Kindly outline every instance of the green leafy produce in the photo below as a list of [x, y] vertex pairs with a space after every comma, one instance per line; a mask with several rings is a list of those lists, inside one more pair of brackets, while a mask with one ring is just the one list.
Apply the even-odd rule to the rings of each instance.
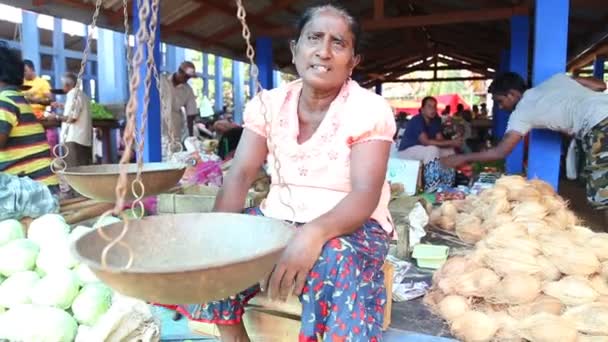
[[29, 304], [22, 304], [14, 307], [0, 315], [0, 340], [5, 339], [12, 341], [65, 342], [70, 342], [74, 340], [78, 327], [76, 320], [63, 310], [52, 307], [47, 307]]
[[0, 222], [0, 246], [1, 246], [13, 240], [25, 238], [24, 230], [23, 229], [23, 225], [18, 221], [13, 219], [9, 219]]
[[91, 110], [92, 118], [95, 120], [110, 120], [114, 119], [114, 115], [109, 111], [102, 105], [92, 101], [91, 104]]
[[0, 274], [8, 277], [15, 273], [19, 272], [32, 270], [34, 268], [39, 251], [39, 247], [33, 242], [27, 239], [16, 239], [0, 247]]
[[85, 285], [75, 299], [71, 307], [74, 317], [79, 323], [91, 326], [95, 325], [100, 317], [110, 308], [112, 301], [112, 290], [103, 284], [98, 282]]
[[53, 270], [53, 271], [40, 280], [34, 287], [31, 294], [31, 300], [34, 304], [57, 307], [63, 309], [68, 309], [71, 305], [78, 293], [79, 287], [79, 281], [75, 274], [69, 270]]
[[0, 286], [0, 307], [9, 308], [19, 304], [27, 304], [31, 303], [30, 294], [33, 288], [40, 278], [34, 271], [26, 271], [24, 272], [19, 272], [14, 274], [3, 282]]

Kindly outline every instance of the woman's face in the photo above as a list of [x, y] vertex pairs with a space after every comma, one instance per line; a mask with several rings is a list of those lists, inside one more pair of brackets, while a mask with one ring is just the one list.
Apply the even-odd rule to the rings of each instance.
[[294, 63], [299, 74], [305, 84], [319, 90], [329, 90], [340, 87], [350, 76], [354, 68], [359, 62], [359, 56], [354, 56], [354, 37], [344, 17], [331, 11], [323, 11], [317, 13], [304, 27], [297, 42], [293, 43], [291, 47]]

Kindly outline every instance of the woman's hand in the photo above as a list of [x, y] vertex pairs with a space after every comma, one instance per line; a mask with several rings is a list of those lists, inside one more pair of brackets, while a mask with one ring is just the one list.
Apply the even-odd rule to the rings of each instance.
[[269, 296], [274, 300], [278, 298], [286, 302], [290, 292], [297, 296], [301, 294], [307, 278], [310, 271], [319, 257], [325, 242], [318, 229], [305, 224], [297, 232], [284, 251], [270, 278], [269, 289]]

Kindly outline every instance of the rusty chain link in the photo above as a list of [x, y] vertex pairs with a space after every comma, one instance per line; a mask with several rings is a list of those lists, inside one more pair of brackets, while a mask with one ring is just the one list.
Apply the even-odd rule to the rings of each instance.
[[291, 223], [295, 224], [296, 211], [288, 201], [284, 200], [282, 190], [285, 189], [290, 200], [292, 199], [291, 187], [285, 182], [280, 172], [281, 168], [281, 163], [277, 151], [277, 144], [274, 143], [274, 139], [271, 132], [273, 123], [273, 117], [269, 117], [268, 109], [264, 100], [265, 91], [262, 86], [259, 80], [259, 69], [255, 61], [255, 50], [251, 42], [251, 33], [246, 20], [246, 10], [241, 0], [235, 0], [237, 5], [237, 17], [241, 24], [242, 28], [242, 36], [246, 44], [246, 55], [250, 63], [250, 77], [255, 80], [257, 96], [259, 97], [265, 123], [265, 129], [268, 142], [269, 151], [272, 155], [273, 159], [273, 164], [277, 178], [277, 185], [279, 188], [279, 199], [281, 203], [291, 211], [292, 217]]

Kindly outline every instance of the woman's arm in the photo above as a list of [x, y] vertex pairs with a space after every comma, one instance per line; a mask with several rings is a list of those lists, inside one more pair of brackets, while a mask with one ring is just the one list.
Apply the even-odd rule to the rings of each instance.
[[248, 190], [251, 186], [255, 179], [266, 158], [268, 151], [265, 137], [257, 134], [248, 129], [244, 129], [242, 136], [240, 140], [231, 166], [224, 180], [223, 186], [217, 195], [213, 211], [216, 212], [231, 212], [238, 213], [242, 212]]

